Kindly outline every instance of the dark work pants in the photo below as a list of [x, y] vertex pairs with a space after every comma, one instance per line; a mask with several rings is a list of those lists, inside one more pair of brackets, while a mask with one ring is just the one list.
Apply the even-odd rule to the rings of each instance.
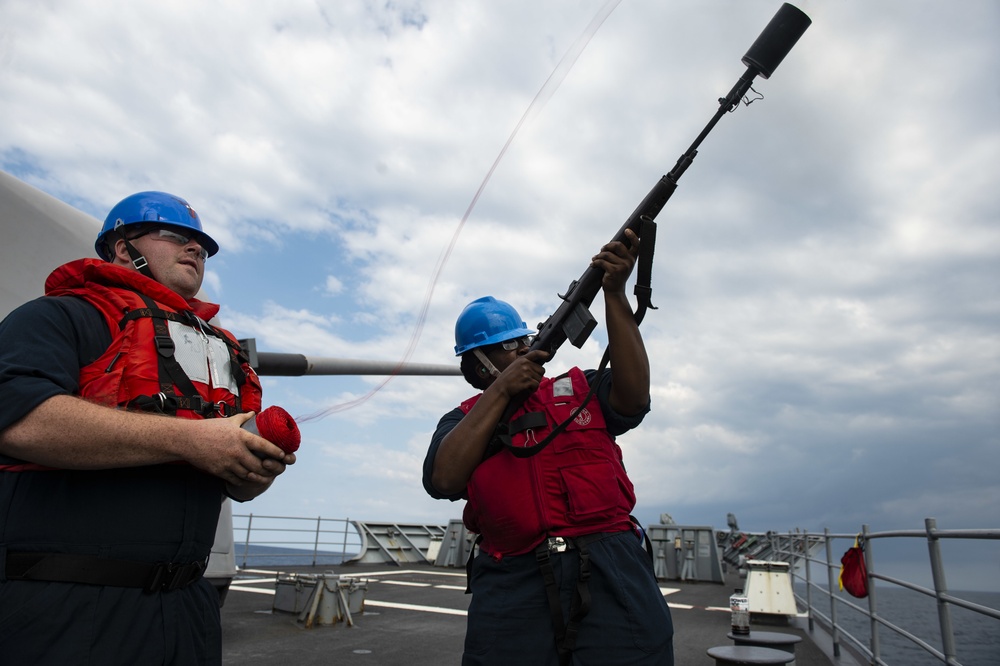
[[138, 588], [105, 587], [67, 583], [31, 581], [0, 581], [0, 664], [57, 664], [61, 666], [208, 665], [221, 665], [221, 627], [217, 593], [210, 583], [203, 579], [184, 589], [148, 595]]
[[[631, 664], [645, 666], [673, 666], [672, 623], [669, 610], [653, 574], [650, 558], [635, 533], [628, 531], [606, 537], [589, 545], [591, 572], [589, 587], [592, 599], [590, 611], [581, 624], [572, 663], [576, 666], [606, 666], [610, 664]], [[471, 582], [473, 595], [469, 613], [463, 665], [468, 666], [534, 666], [555, 666], [559, 664], [545, 584], [534, 553], [495, 560], [487, 555], [479, 554], [474, 562]], [[560, 591], [564, 618], [568, 618], [579, 570], [579, 554], [575, 549], [551, 555]]]

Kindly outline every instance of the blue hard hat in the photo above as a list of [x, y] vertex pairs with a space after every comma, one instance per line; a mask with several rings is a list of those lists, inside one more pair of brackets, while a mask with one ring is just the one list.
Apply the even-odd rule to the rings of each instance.
[[183, 231], [195, 231], [194, 236], [211, 257], [219, 251], [219, 245], [203, 231], [201, 220], [193, 208], [182, 198], [165, 192], [147, 191], [131, 195], [122, 200], [111, 209], [95, 242], [95, 248], [98, 256], [109, 262], [111, 258], [106, 242], [107, 235], [120, 227], [133, 224], [154, 223], [169, 227], [176, 227]]
[[464, 308], [455, 325], [456, 357], [472, 349], [535, 334], [534, 330], [528, 328], [515, 309], [510, 305], [491, 296], [486, 296], [473, 301]]

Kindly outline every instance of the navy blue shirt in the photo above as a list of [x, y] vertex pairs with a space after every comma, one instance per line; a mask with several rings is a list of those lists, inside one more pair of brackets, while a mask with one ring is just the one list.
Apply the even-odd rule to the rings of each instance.
[[76, 393], [78, 387], [80, 369], [96, 360], [110, 345], [112, 338], [104, 318], [96, 308], [81, 299], [69, 297], [42, 297], [20, 306], [0, 323], [0, 430], [15, 423], [44, 401], [56, 395]]

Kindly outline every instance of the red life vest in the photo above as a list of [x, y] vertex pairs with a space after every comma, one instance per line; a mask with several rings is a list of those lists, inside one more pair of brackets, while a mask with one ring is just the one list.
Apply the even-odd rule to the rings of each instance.
[[[580, 536], [597, 532], [625, 531], [632, 528], [630, 514], [635, 504], [634, 490], [622, 464], [621, 450], [607, 430], [603, 414], [597, 401], [592, 399], [562, 433], [536, 455], [525, 458], [517, 458], [506, 448], [482, 462], [473, 473], [467, 486], [468, 501], [463, 516], [465, 527], [483, 537], [481, 549], [496, 558], [530, 552], [548, 536]], [[589, 389], [584, 372], [574, 367], [565, 376], [543, 379], [537, 390], [512, 417], [512, 422], [525, 413], [538, 412], [544, 414], [547, 425], [512, 435], [513, 446], [531, 446], [541, 441], [551, 429], [563, 421], [586, 397]], [[482, 394], [463, 402], [460, 408], [466, 415]]]
[[[187, 300], [167, 287], [132, 270], [94, 259], [81, 259], [58, 267], [45, 282], [46, 296], [75, 296], [83, 299], [97, 308], [104, 316], [112, 336], [112, 343], [101, 357], [81, 370], [79, 395], [94, 402], [117, 408], [144, 408], [149, 408], [149, 401], [160, 395], [177, 398], [168, 402], [166, 411], [182, 418], [198, 419], [261, 409], [261, 392], [259, 380], [231, 333], [205, 323], [217, 314], [220, 306], [195, 299]], [[190, 335], [206, 340], [215, 338], [224, 342], [228, 359], [215, 359], [233, 375], [217, 385], [190, 378], [190, 388], [185, 391], [171, 375], [163, 376], [161, 358], [170, 345], [166, 321], [190, 329]], [[229, 384], [237, 386], [237, 392], [230, 391]], [[191, 386], [196, 395], [189, 395]]]

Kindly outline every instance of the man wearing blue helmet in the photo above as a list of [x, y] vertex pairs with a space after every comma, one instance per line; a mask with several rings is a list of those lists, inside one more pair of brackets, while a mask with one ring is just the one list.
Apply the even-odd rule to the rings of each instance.
[[[204, 262], [219, 251], [218, 244], [203, 231], [200, 218], [191, 206], [182, 198], [162, 192], [142, 192], [130, 196], [117, 204], [109, 213], [95, 243], [95, 249], [99, 257], [112, 263], [129, 264], [145, 276], [165, 284], [187, 298], [192, 298], [200, 287], [204, 271]], [[156, 265], [164, 274], [155, 276], [148, 262], [132, 242], [147, 235], [154, 239], [164, 240], [185, 248], [179, 260]], [[190, 258], [192, 254], [202, 260], [191, 264], [195, 271], [180, 270], [178, 266]], [[129, 259], [115, 257], [118, 241], [122, 242]], [[152, 252], [168, 249], [161, 244], [147, 245], [147, 251]], [[197, 250], [188, 251], [190, 243], [197, 245]]]
[[[602, 283], [611, 363], [609, 371], [571, 369], [559, 377], [547, 378], [543, 366], [549, 352], [530, 349], [530, 331], [511, 305], [491, 297], [476, 299], [463, 310], [455, 326], [456, 347], [465, 379], [480, 392], [440, 419], [422, 469], [424, 487], [433, 498], [466, 501], [463, 523], [478, 536], [479, 554], [469, 563], [471, 602], [462, 664], [468, 666], [526, 663], [549, 666], [623, 664], [672, 666], [672, 619], [656, 581], [641, 530], [630, 515], [636, 499], [615, 438], [640, 424], [649, 407], [650, 364], [624, 288], [637, 258], [639, 239], [628, 229], [629, 248], [616, 240], [604, 246], [590, 264], [604, 271]], [[507, 423], [500, 423], [512, 401], [518, 404]]]
[[124, 199], [110, 211], [94, 246], [101, 259], [80, 259], [56, 268], [46, 281], [45, 295], [14, 310], [0, 326], [0, 573], [0, 663], [121, 664], [220, 664], [221, 636], [218, 593], [202, 576], [211, 549], [224, 495], [242, 502], [263, 493], [296, 457], [240, 427], [261, 405], [260, 383], [233, 335], [208, 323], [220, 307], [197, 299], [207, 261], [219, 247], [203, 230], [199, 216], [183, 198], [161, 192], [141, 192]]

